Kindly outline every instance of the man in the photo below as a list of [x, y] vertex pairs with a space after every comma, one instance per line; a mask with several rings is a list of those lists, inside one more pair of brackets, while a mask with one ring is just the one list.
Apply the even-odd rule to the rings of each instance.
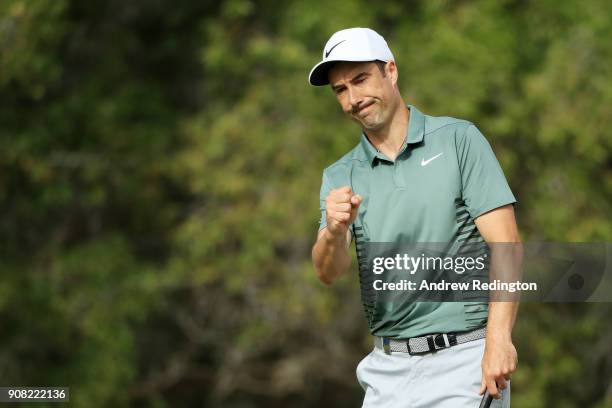
[[[309, 82], [315, 86], [330, 85], [346, 115], [362, 127], [360, 144], [324, 171], [320, 198], [322, 214], [318, 237], [312, 251], [313, 262], [319, 279], [329, 285], [348, 269], [351, 261], [348, 248], [353, 237], [356, 242], [363, 302], [371, 333], [375, 336], [376, 347], [357, 366], [357, 377], [365, 392], [364, 407], [477, 407], [483, 393], [487, 390], [496, 398], [492, 406], [509, 406], [509, 379], [517, 364], [517, 354], [511, 338], [517, 307], [516, 302], [486, 302], [475, 304], [467, 302], [399, 302], [387, 309], [368, 297], [368, 290], [361, 251], [368, 242], [444, 242], [454, 244], [468, 240], [478, 242], [520, 242], [512, 205], [516, 202], [489, 144], [476, 127], [468, 121], [445, 117], [434, 117], [423, 114], [414, 106], [405, 104], [397, 85], [398, 73], [394, 58], [385, 40], [370, 28], [351, 28], [334, 33], [323, 49], [323, 59], [310, 71]], [[499, 263], [500, 255], [492, 248], [491, 265]]]

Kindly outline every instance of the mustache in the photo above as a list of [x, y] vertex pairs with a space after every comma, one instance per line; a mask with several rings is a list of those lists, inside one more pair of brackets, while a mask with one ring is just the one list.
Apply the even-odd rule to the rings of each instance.
[[357, 105], [352, 105], [351, 108], [351, 113], [353, 114], [357, 113], [364, 108], [369, 106], [374, 103], [374, 100], [370, 100]]

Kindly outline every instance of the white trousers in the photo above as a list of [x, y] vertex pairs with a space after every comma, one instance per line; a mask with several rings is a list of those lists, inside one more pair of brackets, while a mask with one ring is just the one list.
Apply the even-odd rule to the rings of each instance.
[[[478, 394], [482, 379], [481, 362], [484, 351], [485, 339], [479, 339], [427, 354], [415, 356], [400, 352], [394, 352], [387, 354], [382, 350], [375, 347], [357, 366], [357, 378], [365, 393], [363, 408], [478, 408], [482, 397]], [[510, 408], [510, 381], [508, 387], [502, 391], [502, 399], [493, 401], [490, 408]]]

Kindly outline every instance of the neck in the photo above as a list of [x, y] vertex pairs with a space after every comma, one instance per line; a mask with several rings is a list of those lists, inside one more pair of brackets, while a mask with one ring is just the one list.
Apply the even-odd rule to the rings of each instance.
[[410, 112], [401, 97], [397, 107], [388, 125], [374, 131], [369, 130], [364, 131], [372, 144], [389, 158], [395, 160], [407, 136], [407, 131], [409, 122]]

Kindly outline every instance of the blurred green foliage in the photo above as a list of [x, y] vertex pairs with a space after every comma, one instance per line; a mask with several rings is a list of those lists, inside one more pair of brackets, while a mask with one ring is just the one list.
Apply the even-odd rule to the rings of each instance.
[[[0, 5], [0, 274], [0, 377], [3, 385], [69, 385], [73, 406], [349, 407], [359, 405], [363, 395], [354, 378], [355, 365], [371, 346], [361, 311], [356, 279], [349, 276], [330, 289], [317, 282], [309, 259], [319, 217], [318, 198], [322, 169], [357, 144], [359, 129], [343, 117], [330, 89], [309, 87], [306, 77], [331, 32], [350, 26], [372, 26], [387, 38], [397, 58], [403, 97], [428, 114], [456, 116], [476, 122], [490, 140], [520, 203], [517, 214], [524, 241], [612, 241], [612, 136], [607, 126], [612, 114], [612, 12], [607, 1], [389, 1], [374, 5], [370, 2], [286, 1], [148, 1], [4, 0]], [[513, 405], [520, 407], [612, 407], [611, 304], [523, 304], [514, 336], [521, 360], [513, 381]]]

